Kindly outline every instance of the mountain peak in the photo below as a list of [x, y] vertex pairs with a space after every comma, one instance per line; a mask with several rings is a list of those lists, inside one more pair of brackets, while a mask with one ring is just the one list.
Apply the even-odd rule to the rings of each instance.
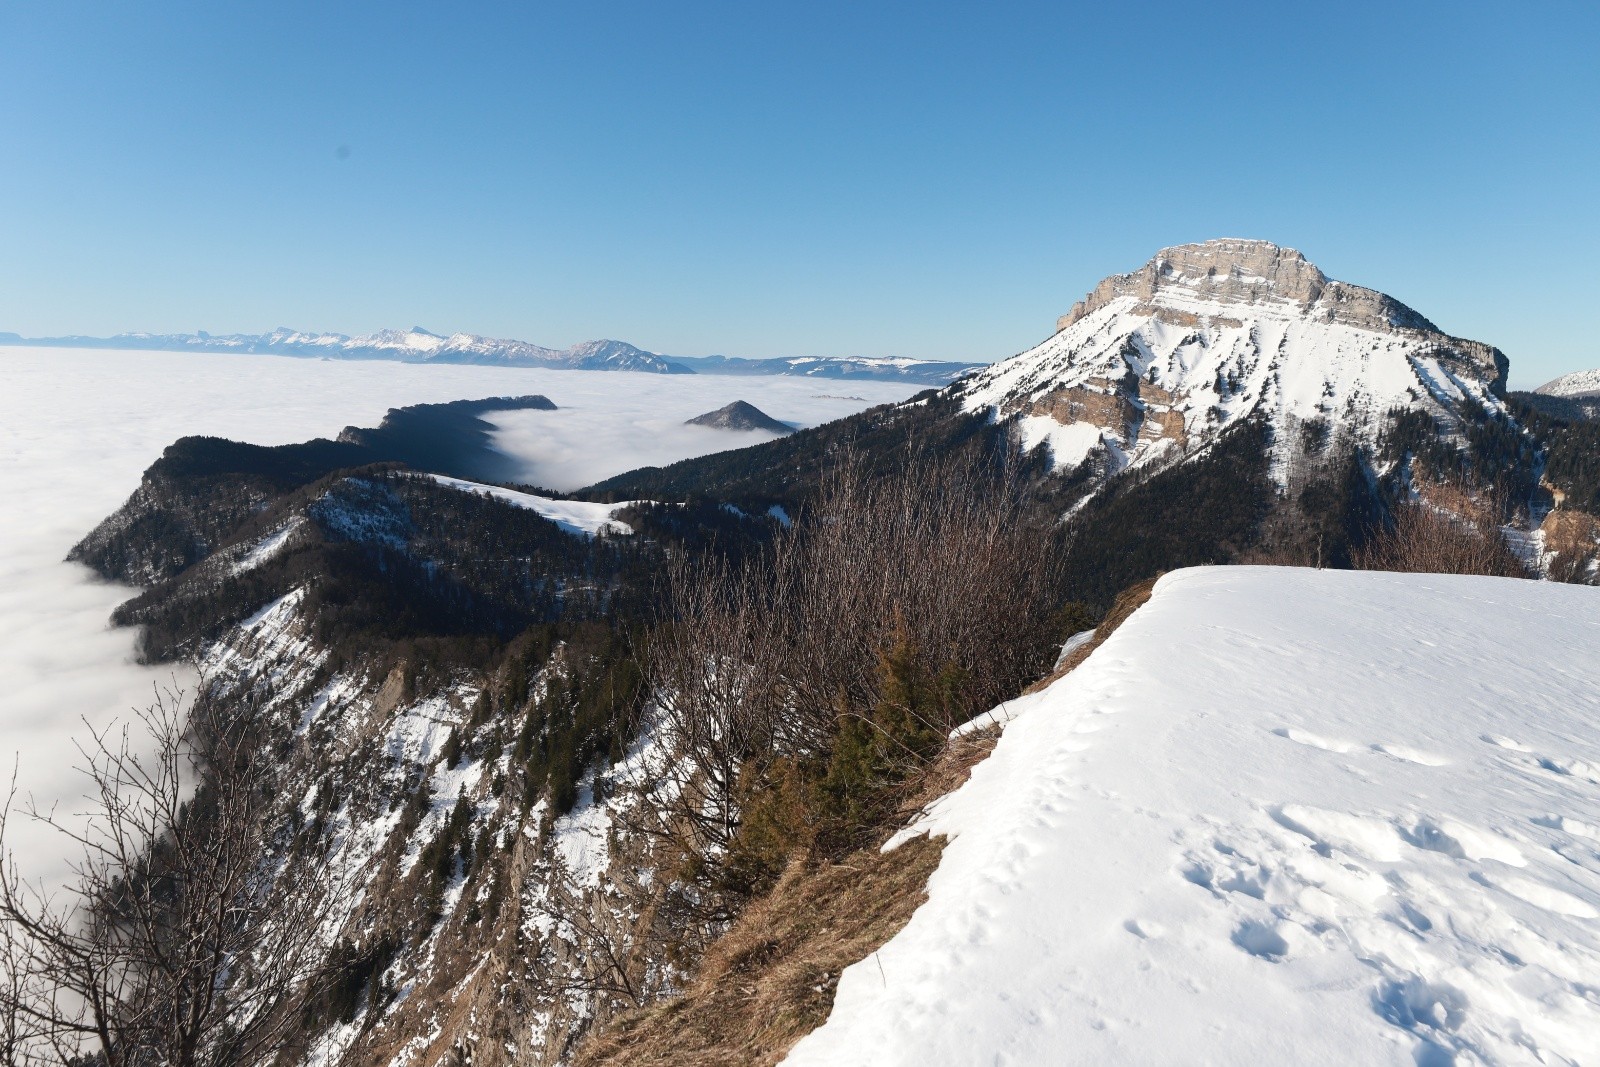
[[1213, 318], [1230, 321], [1263, 315], [1278, 317], [1307, 317], [1372, 329], [1407, 329], [1438, 333], [1437, 328], [1420, 314], [1382, 293], [1330, 279], [1298, 250], [1257, 239], [1225, 238], [1163, 248], [1139, 270], [1107, 278], [1056, 323], [1059, 332], [1120, 298], [1132, 298], [1131, 306], [1182, 326]]
[[1254, 419], [1271, 430], [1274, 475], [1283, 485], [1302, 426], [1323, 427], [1365, 447], [1375, 447], [1396, 408], [1421, 411], [1446, 433], [1457, 432], [1470, 408], [1498, 409], [1506, 370], [1505, 356], [1489, 345], [1444, 335], [1419, 313], [1377, 291], [1330, 279], [1297, 250], [1259, 240], [1227, 239], [1164, 248], [1137, 271], [1107, 277], [1059, 323], [1056, 335], [957, 384], [967, 408], [1018, 417], [1020, 440], [1027, 449], [1047, 441], [1056, 467], [1075, 470], [1093, 457], [1098, 476], [1196, 454], [1230, 427]]

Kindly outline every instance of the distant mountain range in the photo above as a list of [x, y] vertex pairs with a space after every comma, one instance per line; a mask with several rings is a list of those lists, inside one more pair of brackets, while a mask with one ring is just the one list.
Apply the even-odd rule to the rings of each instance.
[[420, 363], [466, 364], [578, 370], [620, 370], [663, 374], [788, 375], [861, 380], [898, 380], [942, 386], [984, 365], [980, 364], [898, 358], [843, 357], [800, 357], [777, 359], [749, 359], [723, 356], [669, 357], [617, 340], [594, 340], [558, 350], [515, 339], [496, 339], [463, 332], [445, 336], [417, 327], [353, 337], [335, 333], [313, 333], [281, 328], [265, 334], [172, 334], [126, 333], [107, 338], [83, 336], [26, 338], [14, 333], [0, 333], [0, 345], [281, 355], [333, 359], [373, 359]]

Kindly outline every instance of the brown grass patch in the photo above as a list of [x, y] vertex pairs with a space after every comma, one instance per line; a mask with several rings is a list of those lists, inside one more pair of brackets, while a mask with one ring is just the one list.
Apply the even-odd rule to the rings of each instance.
[[926, 897], [925, 883], [939, 862], [946, 839], [915, 838], [889, 853], [867, 850], [851, 854], [843, 862], [815, 865], [796, 859], [768, 895], [749, 907], [729, 932], [712, 946], [693, 985], [683, 996], [629, 1015], [589, 1039], [578, 1051], [576, 1067], [726, 1067], [776, 1064], [793, 1044], [827, 1019], [841, 971], [876, 950], [904, 926]]
[[[837, 863], [795, 858], [769, 894], [749, 906], [726, 934], [711, 946], [690, 989], [678, 998], [628, 1014], [593, 1035], [577, 1050], [576, 1067], [739, 1067], [778, 1063], [799, 1039], [827, 1020], [841, 971], [876, 951], [904, 926], [926, 898], [926, 881], [938, 864], [946, 839], [920, 836], [885, 854], [872, 847], [853, 852]], [[910, 821], [932, 801], [959, 788], [999, 741], [999, 727], [985, 727], [952, 740], [937, 760], [911, 785], [896, 815], [877, 840]]]

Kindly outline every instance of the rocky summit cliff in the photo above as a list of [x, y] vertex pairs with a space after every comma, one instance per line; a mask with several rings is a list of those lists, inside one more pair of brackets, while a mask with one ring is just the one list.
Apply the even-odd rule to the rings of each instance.
[[1459, 429], [1464, 405], [1500, 410], [1508, 360], [1493, 346], [1446, 335], [1419, 313], [1383, 293], [1330, 279], [1298, 251], [1257, 240], [1224, 239], [1163, 249], [1138, 271], [1108, 277], [1058, 321], [1056, 334], [1035, 348], [996, 364], [957, 386], [968, 409], [1019, 417], [1019, 430], [1027, 445], [1047, 444], [1057, 469], [1072, 470], [1094, 457], [1106, 474], [1183, 454], [1246, 419], [1259, 419], [1285, 444], [1307, 422], [1331, 425], [1371, 444], [1397, 409], [1426, 412], [1446, 434]]

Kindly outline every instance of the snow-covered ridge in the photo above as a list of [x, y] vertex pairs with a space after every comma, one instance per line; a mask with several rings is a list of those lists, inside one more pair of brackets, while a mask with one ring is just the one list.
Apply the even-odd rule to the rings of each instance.
[[425, 475], [441, 485], [462, 491], [486, 495], [510, 504], [532, 510], [556, 523], [569, 533], [592, 537], [603, 533], [629, 536], [633, 531], [628, 524], [614, 518], [615, 513], [638, 502], [632, 501], [610, 504], [571, 500], [559, 500], [511, 490], [496, 486], [439, 475]]
[[1279, 445], [1294, 440], [1297, 425], [1321, 419], [1371, 445], [1395, 408], [1424, 409], [1448, 432], [1466, 401], [1497, 411], [1507, 361], [1491, 346], [1446, 336], [1414, 311], [1380, 293], [1328, 279], [1299, 253], [1263, 242], [1229, 240], [1165, 249], [1140, 271], [1108, 278], [1061, 320], [1058, 333], [1034, 348], [983, 370], [955, 386], [968, 410], [1019, 416], [1025, 443], [1049, 442], [1057, 468], [1072, 469], [1094, 454], [1109, 473], [1195, 448], [1242, 419], [1258, 417], [1272, 427]]
[[1557, 378], [1539, 387], [1535, 392], [1540, 394], [1564, 397], [1579, 397], [1600, 396], [1600, 368], [1569, 373]]
[[948, 1065], [985, 1062], [1135, 1064], [1158, 1063], [1571, 1064], [1600, 1062], [1600, 779], [1600, 590], [1506, 579], [1260, 568], [1177, 571], [1085, 664], [1046, 690], [1008, 705], [1009, 722], [993, 755], [916, 829], [952, 836], [920, 910], [878, 953], [844, 972], [830, 1019], [791, 1052], [790, 1064]]

